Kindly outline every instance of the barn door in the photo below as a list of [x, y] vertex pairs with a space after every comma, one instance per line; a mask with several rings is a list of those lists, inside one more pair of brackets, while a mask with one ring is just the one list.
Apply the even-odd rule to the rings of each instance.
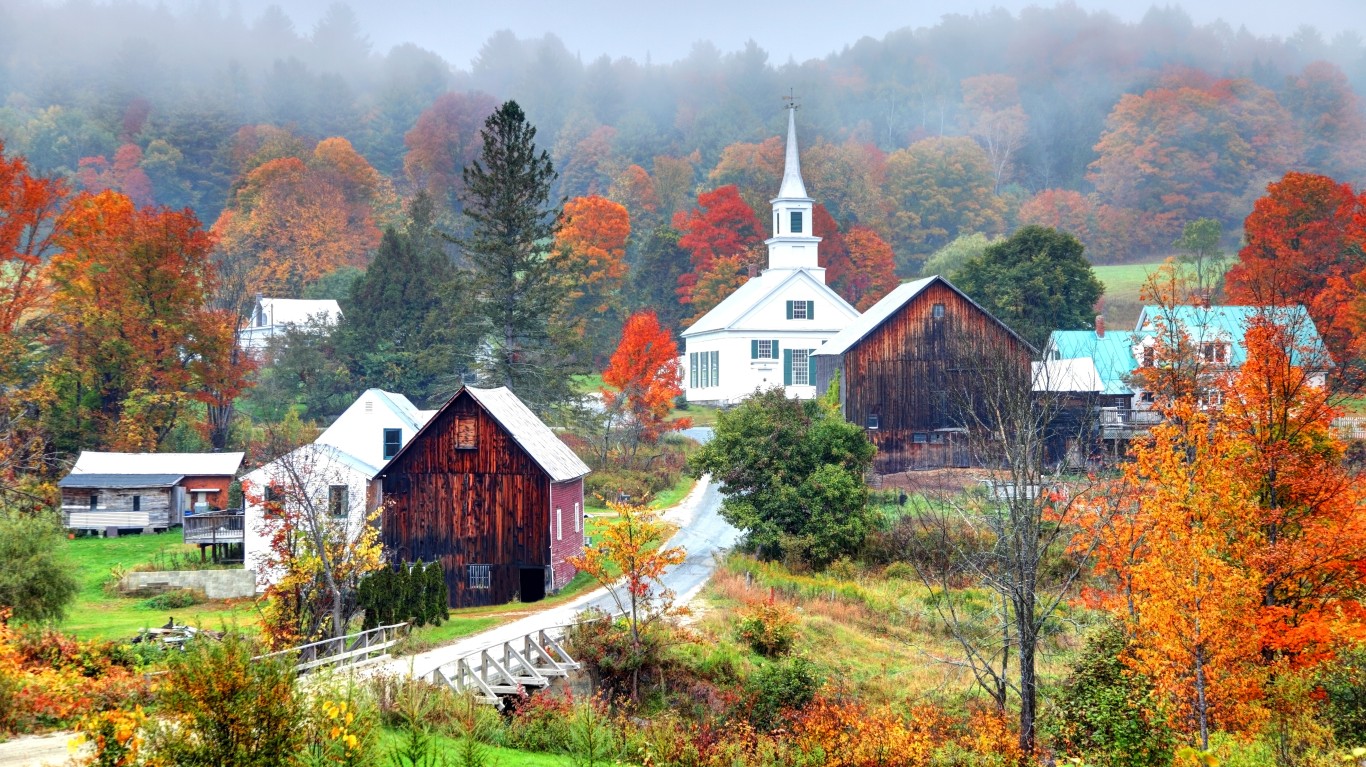
[[520, 572], [520, 600], [524, 603], [536, 602], [545, 598], [546, 588], [545, 584], [546, 574], [544, 567], [521, 567]]

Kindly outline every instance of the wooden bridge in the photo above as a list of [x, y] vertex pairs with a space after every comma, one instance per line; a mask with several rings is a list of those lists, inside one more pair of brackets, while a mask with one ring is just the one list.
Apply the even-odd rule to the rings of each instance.
[[436, 668], [421, 678], [437, 685], [444, 685], [461, 694], [470, 694], [479, 702], [498, 706], [504, 697], [517, 696], [528, 690], [547, 687], [553, 678], [562, 678], [581, 667], [561, 645], [564, 627], [537, 630], [516, 639], [478, 651]]
[[327, 639], [258, 656], [254, 660], [294, 655], [296, 661], [295, 670], [301, 674], [326, 666], [352, 666], [387, 657], [389, 650], [408, 633], [411, 623], [404, 622], [379, 627], [350, 634], [339, 638]]

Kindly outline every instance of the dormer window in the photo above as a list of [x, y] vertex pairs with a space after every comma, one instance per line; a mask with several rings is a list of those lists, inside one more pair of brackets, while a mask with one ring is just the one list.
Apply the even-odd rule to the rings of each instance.
[[801, 211], [791, 211], [791, 233], [795, 234], [799, 234], [803, 232], [803, 217]]
[[401, 445], [401, 429], [395, 428], [387, 428], [383, 430], [383, 458], [386, 460], [393, 458], [399, 452]]
[[1214, 342], [1214, 343], [1201, 343], [1201, 357], [1205, 363], [1222, 364], [1226, 363], [1228, 357], [1226, 344]]

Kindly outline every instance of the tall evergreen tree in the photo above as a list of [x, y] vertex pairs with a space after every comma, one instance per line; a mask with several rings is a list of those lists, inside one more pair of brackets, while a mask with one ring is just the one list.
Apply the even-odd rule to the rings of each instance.
[[509, 387], [534, 410], [544, 413], [571, 401], [573, 395], [569, 374], [578, 372], [571, 335], [550, 323], [564, 300], [549, 257], [562, 217], [562, 205], [551, 201], [551, 187], [557, 176], [548, 153], [535, 146], [536, 131], [515, 101], [507, 101], [487, 119], [481, 133], [483, 145], [479, 158], [464, 169], [462, 202], [470, 230], [459, 242], [472, 267], [472, 309], [488, 334], [475, 366], [481, 384]]
[[345, 302], [339, 343], [349, 368], [361, 384], [393, 390], [424, 400], [443, 386], [459, 354], [473, 348], [472, 340], [447, 332], [446, 326], [467, 327], [467, 322], [454, 322], [442, 297], [455, 276], [453, 265], [436, 237], [432, 236], [432, 204], [424, 191], [410, 204], [408, 224], [403, 231], [387, 228], [371, 267], [352, 286], [349, 301]]

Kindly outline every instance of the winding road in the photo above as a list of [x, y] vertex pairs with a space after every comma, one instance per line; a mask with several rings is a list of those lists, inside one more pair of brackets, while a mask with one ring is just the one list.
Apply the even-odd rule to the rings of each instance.
[[[685, 561], [667, 571], [661, 580], [675, 594], [679, 605], [688, 602], [700, 591], [716, 568], [721, 553], [736, 544], [740, 533], [720, 517], [721, 495], [709, 477], [703, 477], [689, 494], [678, 504], [663, 513], [664, 519], [678, 526], [678, 531], [665, 545], [683, 547], [687, 556]], [[534, 631], [571, 625], [579, 613], [592, 608], [613, 612], [619, 609], [606, 589], [599, 588], [572, 601], [462, 639], [452, 644], [415, 655], [392, 659], [381, 668], [388, 673], [424, 676], [439, 667], [486, 648], [517, 639]], [[711, 428], [698, 427], [682, 433], [704, 443], [711, 437]]]

